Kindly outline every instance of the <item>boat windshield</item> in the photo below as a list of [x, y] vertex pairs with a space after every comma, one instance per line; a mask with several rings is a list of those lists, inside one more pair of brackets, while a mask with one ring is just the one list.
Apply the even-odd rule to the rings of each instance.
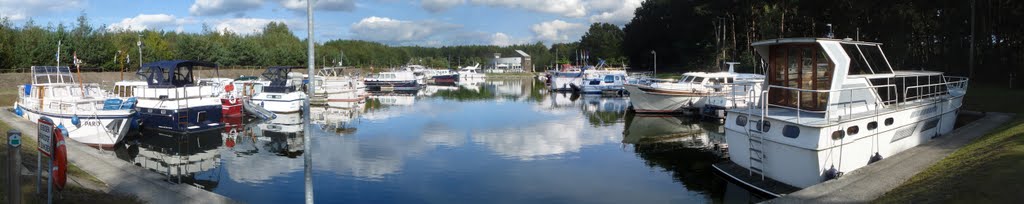
[[682, 83], [689, 83], [691, 79], [692, 81], [692, 76], [688, 76], [684, 75], [683, 78], [681, 78], [679, 82]]
[[701, 84], [704, 80], [704, 78], [702, 77], [694, 77], [691, 83], [696, 84]]

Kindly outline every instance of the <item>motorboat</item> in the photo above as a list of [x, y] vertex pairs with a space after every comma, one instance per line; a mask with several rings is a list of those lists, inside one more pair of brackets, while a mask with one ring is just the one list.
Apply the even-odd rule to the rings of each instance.
[[329, 67], [318, 70], [313, 82], [315, 87], [317, 87], [314, 91], [314, 95], [311, 99], [311, 103], [318, 105], [341, 103], [362, 103], [368, 95], [365, 91], [363, 82], [358, 78], [343, 74], [343, 69], [339, 67]]
[[419, 89], [420, 84], [417, 80], [417, 78], [412, 71], [395, 71], [391, 72], [382, 72], [371, 75], [363, 80], [368, 91], [414, 91]]
[[234, 88], [232, 94], [243, 99], [249, 99], [257, 94], [262, 92], [264, 86], [269, 86], [271, 82], [268, 80], [264, 80], [257, 76], [241, 76], [236, 78], [231, 82]]
[[287, 113], [300, 112], [307, 97], [306, 93], [298, 88], [303, 80], [300, 74], [292, 73], [291, 70], [299, 67], [283, 66], [268, 67], [261, 76], [271, 83], [263, 87], [261, 92], [251, 97], [252, 104], [257, 104], [265, 110], [277, 113]]
[[755, 90], [763, 100], [746, 108], [729, 109], [725, 122], [726, 140], [730, 147], [730, 160], [714, 165], [715, 171], [727, 179], [773, 197], [831, 180], [924, 143], [953, 130], [968, 84], [968, 78], [947, 76], [940, 72], [928, 71], [898, 71], [893, 69], [885, 56], [880, 43], [842, 39], [812, 38], [784, 38], [754, 42], [751, 47], [766, 61], [768, 78], [762, 90]]
[[548, 77], [550, 89], [556, 91], [573, 91], [577, 88], [583, 84], [584, 70], [581, 69], [568, 64], [564, 64], [561, 69], [551, 71], [549, 77]]
[[481, 73], [480, 74], [479, 63], [476, 64], [472, 66], [468, 66], [462, 67], [457, 71], [460, 82], [462, 80], [468, 79], [485, 78], [487, 74]]
[[600, 75], [601, 77], [591, 79], [584, 81], [582, 90], [580, 91], [584, 94], [600, 94], [621, 95], [625, 92], [624, 85], [626, 81], [626, 73], [608, 73]]
[[222, 107], [222, 114], [226, 117], [242, 117], [242, 97], [236, 92], [234, 92], [235, 86], [233, 82], [235, 79], [225, 78], [202, 78], [198, 80], [199, 86], [213, 86], [218, 93], [216, 93], [220, 99]]
[[192, 133], [218, 129], [223, 125], [220, 121], [223, 115], [222, 106], [219, 95], [222, 91], [211, 85], [200, 85], [196, 69], [200, 67], [207, 67], [217, 72], [217, 64], [199, 61], [181, 60], [147, 62], [135, 73], [138, 77], [146, 82], [146, 86], [133, 88], [134, 96], [138, 98], [137, 110], [139, 114], [140, 124], [143, 129], [180, 133]]
[[[752, 81], [763, 80], [764, 76], [759, 74], [737, 73], [731, 68], [726, 72], [689, 72], [682, 74], [680, 80], [673, 82], [659, 82], [648, 85], [640, 84], [625, 84], [624, 88], [629, 93], [634, 110], [639, 113], [677, 113], [702, 108], [712, 97], [719, 98], [731, 97], [734, 86], [729, 86], [739, 81]], [[747, 87], [756, 92], [753, 87]]]
[[123, 100], [115, 96], [109, 95], [96, 84], [86, 84], [79, 81], [71, 72], [69, 67], [63, 66], [31, 66], [32, 83], [18, 86], [18, 99], [15, 103], [15, 113], [21, 117], [36, 123], [43, 117], [49, 118], [56, 125], [66, 130], [65, 136], [81, 143], [94, 146], [109, 147], [121, 141], [129, 131], [136, 116], [134, 108], [137, 99], [130, 97]]

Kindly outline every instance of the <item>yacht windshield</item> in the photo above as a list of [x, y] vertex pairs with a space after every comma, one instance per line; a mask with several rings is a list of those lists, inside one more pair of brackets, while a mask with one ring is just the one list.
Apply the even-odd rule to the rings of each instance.
[[692, 78], [692, 76], [686, 76], [684, 75], [680, 80], [679, 82], [682, 83], [689, 83]]
[[690, 83], [697, 84], [701, 84], [704, 80], [704, 78], [702, 77], [694, 77], [692, 82]]

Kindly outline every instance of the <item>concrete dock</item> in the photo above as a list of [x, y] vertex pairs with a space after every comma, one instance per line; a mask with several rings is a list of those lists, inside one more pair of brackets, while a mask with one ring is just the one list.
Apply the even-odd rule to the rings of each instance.
[[[100, 150], [69, 140], [65, 140], [68, 151], [68, 161], [107, 184], [99, 189], [109, 193], [133, 195], [146, 202], [158, 204], [163, 203], [173, 204], [182, 203], [237, 203], [234, 201], [221, 195], [200, 189], [193, 186], [182, 184], [176, 184], [165, 181], [166, 176], [139, 167], [117, 158], [111, 153], [105, 153]], [[37, 133], [36, 124], [27, 120], [23, 119], [8, 111], [0, 111], [0, 120], [12, 127], [21, 131], [24, 136], [36, 139]]]
[[926, 169], [977, 138], [987, 134], [1011, 120], [1014, 115], [1005, 113], [987, 113], [981, 118], [929, 142], [884, 159], [875, 163], [848, 173], [841, 178], [824, 182], [766, 202], [771, 203], [865, 203], [870, 202], [899, 186], [913, 176]]

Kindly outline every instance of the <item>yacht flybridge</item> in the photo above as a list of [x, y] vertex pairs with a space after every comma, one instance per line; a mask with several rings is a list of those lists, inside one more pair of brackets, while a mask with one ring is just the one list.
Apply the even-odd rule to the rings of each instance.
[[944, 76], [941, 72], [919, 71], [893, 71], [879, 43], [832, 39], [802, 38], [786, 38], [756, 42], [751, 45], [766, 62], [768, 78], [763, 90], [755, 94], [764, 99], [751, 106], [728, 110], [726, 121], [726, 140], [729, 145], [730, 161], [713, 165], [717, 172], [730, 179], [772, 196], [817, 184], [837, 177], [926, 142], [952, 130], [968, 84], [968, 78]]
[[31, 66], [32, 83], [18, 86], [18, 99], [15, 104], [16, 114], [33, 122], [44, 116], [50, 118], [54, 124], [65, 127], [68, 131], [65, 135], [81, 143], [108, 147], [122, 140], [129, 130], [135, 114], [134, 108], [135, 98], [129, 98], [125, 101], [115, 97], [110, 97], [96, 84], [86, 84], [80, 83], [66, 66], [57, 67], [51, 66]]
[[141, 80], [145, 80], [145, 86], [125, 86], [132, 87], [132, 96], [139, 98], [137, 108], [141, 122], [140, 124], [144, 129], [157, 130], [178, 133], [192, 133], [218, 129], [222, 126], [220, 122], [223, 114], [219, 94], [223, 92], [212, 85], [203, 85], [198, 83], [199, 79], [194, 69], [201, 67], [211, 68], [216, 72], [217, 64], [207, 62], [183, 60], [173, 60], [171, 61], [161, 61], [144, 64], [136, 74]]

